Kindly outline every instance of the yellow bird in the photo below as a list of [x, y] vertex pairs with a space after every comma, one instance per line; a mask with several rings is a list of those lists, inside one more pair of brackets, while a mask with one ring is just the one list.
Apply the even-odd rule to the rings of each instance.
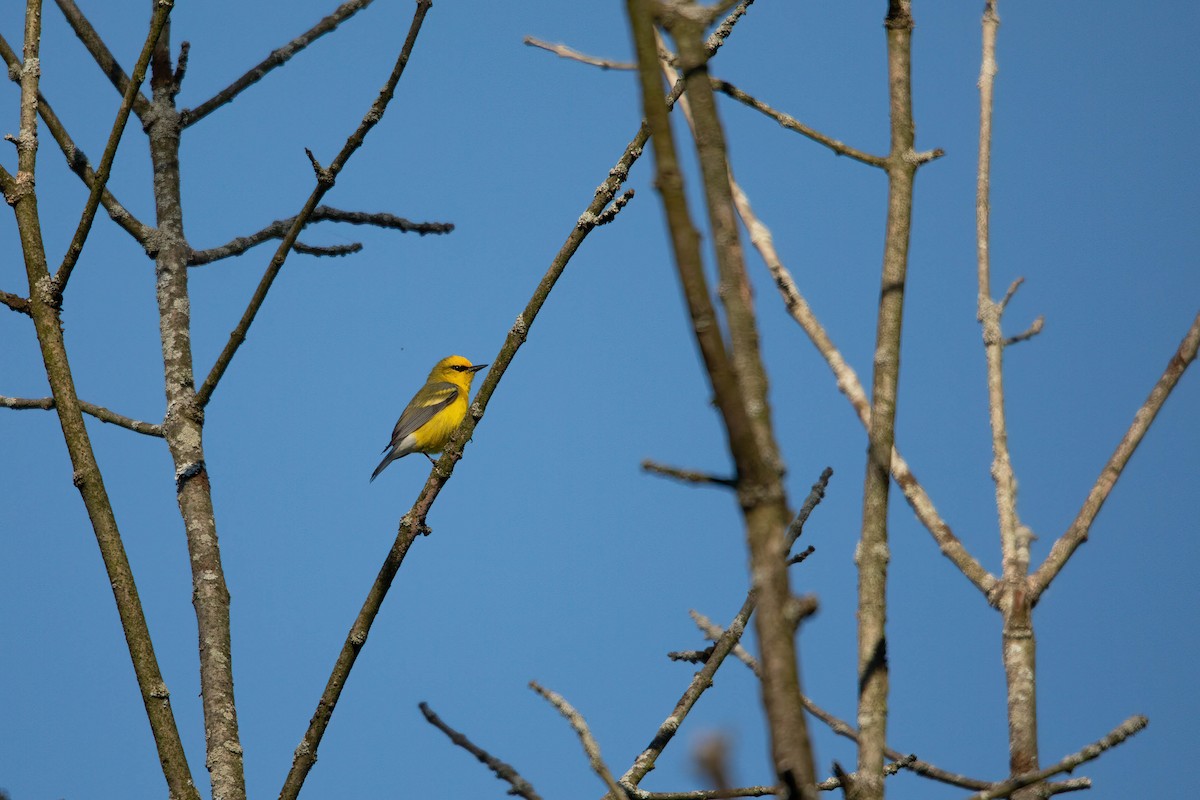
[[488, 364], [474, 365], [463, 356], [453, 355], [439, 361], [431, 371], [424, 386], [418, 391], [404, 410], [395, 426], [389, 445], [384, 448], [385, 456], [371, 476], [371, 482], [393, 461], [414, 452], [424, 453], [433, 463], [432, 453], [440, 453], [467, 414], [469, 392], [474, 375]]

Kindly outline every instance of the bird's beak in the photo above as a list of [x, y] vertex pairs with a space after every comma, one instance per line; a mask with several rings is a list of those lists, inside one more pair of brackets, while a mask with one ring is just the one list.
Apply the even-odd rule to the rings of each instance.
[[489, 365], [487, 364], [482, 364], [476, 365], [469, 367], [469, 372], [477, 372], [483, 369]]

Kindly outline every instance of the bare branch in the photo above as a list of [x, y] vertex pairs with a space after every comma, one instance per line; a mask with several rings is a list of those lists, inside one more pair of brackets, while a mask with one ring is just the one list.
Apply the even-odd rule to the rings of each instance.
[[[163, 434], [162, 426], [130, 418], [116, 413], [106, 408], [79, 399], [79, 408], [85, 413], [103, 422], [117, 425], [137, 433], [161, 438]], [[18, 410], [34, 409], [47, 410], [54, 410], [56, 405], [54, 397], [34, 398], [21, 398], [0, 396], [0, 407]]]
[[[407, 233], [414, 232], [420, 235], [449, 233], [455, 229], [453, 223], [416, 222], [388, 213], [373, 213], [348, 211], [327, 206], [316, 206], [308, 218], [304, 226], [323, 221], [330, 221], [361, 225], [368, 225]], [[297, 215], [289, 218], [274, 221], [262, 229], [250, 235], [237, 238], [219, 247], [192, 251], [188, 260], [189, 266], [198, 266], [241, 254], [253, 247], [270, 240], [285, 238], [299, 219]], [[302, 253], [304, 245], [294, 245], [293, 249]]]
[[382, 118], [406, 66], [423, 20], [433, 0], [418, 0], [414, 17], [403, 45], [388, 80], [359, 125], [327, 168], [319, 168], [314, 159], [314, 169], [317, 174], [317, 184], [278, 247], [238, 323], [196, 395], [199, 408], [205, 406], [243, 341], [296, 239], [320, 201], [334, 184], [337, 175], [362, 144], [366, 136]]
[[166, 28], [168, 19], [174, 4], [174, 0], [157, 0], [145, 43], [135, 65], [132, 80], [127, 82], [122, 101], [112, 128], [95, 177], [90, 186], [90, 193], [76, 230], [61, 264], [53, 278], [56, 290], [60, 294], [64, 291], [90, 231], [106, 185], [121, 137], [147, 71], [150, 60], [162, 31]]
[[[124, 96], [128, 93], [129, 79], [98, 33], [80, 10], [73, 0], [55, 0], [76, 35], [85, 46], [103, 72], [118, 91]], [[149, 100], [139, 92], [133, 95], [132, 110], [141, 120], [150, 109]]]
[[794, 544], [803, 533], [804, 526], [811, 514], [824, 498], [830, 480], [833, 474], [833, 468], [826, 467], [812, 486], [809, 493], [792, 523], [790, 524], [785, 537], [785, 552], [789, 552]]
[[736, 479], [714, 475], [697, 471], [673, 467], [650, 460], [642, 460], [641, 465], [643, 471], [677, 479], [681, 482], [699, 484], [712, 484], [731, 488], [737, 485]]
[[551, 52], [563, 58], [598, 67], [605, 70], [636, 70], [637, 64], [630, 62], [623, 62], [589, 56], [562, 44], [552, 44], [527, 35], [523, 40], [524, 44]]
[[[1149, 724], [1146, 717], [1138, 715], [1128, 719], [1100, 740], [1064, 758], [1052, 766], [1036, 771], [1017, 776], [971, 796], [968, 800], [997, 800], [1008, 796], [1022, 788], [1045, 780], [1058, 774], [1071, 771], [1082, 764], [1096, 758], [1104, 752], [1122, 743], [1145, 728]], [[1085, 786], [1071, 786], [1068, 791]]]
[[494, 757], [471, 742], [466, 736], [447, 725], [430, 708], [426, 703], [421, 702], [418, 707], [428, 722], [446, 734], [453, 744], [464, 749], [489, 768], [501, 780], [508, 782], [511, 786], [510, 794], [523, 797], [527, 800], [542, 800], [534, 788], [510, 765]]
[[1042, 332], [1044, 325], [1044, 317], [1039, 315], [1030, 326], [1028, 329], [1021, 333], [1004, 339], [1002, 343], [1005, 347], [1028, 340]]
[[592, 735], [582, 715], [562, 696], [532, 681], [528, 686], [549, 702], [566, 718], [576, 732], [587, 755], [591, 767], [607, 786], [612, 800], [622, 800], [625, 796], [625, 792], [615, 781], [610, 771], [602, 758], [598, 744]]
[[873, 155], [849, 146], [838, 140], [821, 133], [785, 113], [778, 111], [726, 81], [714, 77], [711, 81], [714, 89], [772, 118], [786, 129], [794, 131], [828, 148], [838, 155], [846, 156], [865, 164], [879, 168], [884, 168], [888, 159], [884, 157]]
[[243, 91], [259, 81], [271, 71], [285, 63], [321, 36], [335, 29], [344, 21], [370, 4], [373, 0], [348, 0], [309, 30], [272, 52], [261, 62], [211, 98], [193, 109], [184, 109], [180, 115], [180, 128], [187, 128], [220, 107], [230, 102]]
[[1200, 313], [1198, 313], [1160, 378], [1135, 416], [1133, 421], [1094, 484], [1076, 517], [1061, 537], [1056, 541], [1046, 559], [1029, 578], [1029, 590], [1034, 604], [1062, 569], [1078, 547], [1087, 540], [1091, 526], [1136, 449], [1188, 366], [1195, 360], [1200, 342]]

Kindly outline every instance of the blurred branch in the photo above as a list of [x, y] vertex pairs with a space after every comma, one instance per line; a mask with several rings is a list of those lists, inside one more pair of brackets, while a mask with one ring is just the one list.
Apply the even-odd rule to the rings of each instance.
[[697, 471], [673, 467], [650, 460], [642, 460], [641, 465], [643, 471], [673, 478], [685, 483], [712, 484], [728, 487], [736, 487], [737, 483], [736, 479], [714, 475]]
[[[638, 63], [644, 113], [651, 130], [656, 164], [656, 185], [663, 202], [675, 264], [689, 310], [693, 334], [699, 348], [725, 428], [729, 449], [736, 467], [739, 499], [745, 524], [759, 609], [755, 624], [765, 663], [762, 691], [777, 778], [790, 797], [815, 797], [815, 769], [801, 704], [794, 628], [785, 612], [791, 596], [787, 568], [783, 558], [783, 535], [790, 518], [780, 474], [782, 466], [771, 430], [765, 379], [760, 360], [757, 333], [730, 200], [725, 146], [706, 69], [707, 55], [701, 43], [705, 22], [696, 6], [652, 4], [647, 0], [628, 0], [627, 4]], [[700, 160], [732, 350], [728, 353], [704, 273], [698, 233], [689, 212], [667, 107], [660, 99], [659, 61], [653, 26], [653, 15], [661, 14], [679, 49], [679, 63], [695, 118], [697, 150]]]
[[[53, 278], [55, 290], [59, 295], [63, 293], [89, 234], [102, 198], [122, 135], [136, 99], [141, 97], [139, 90], [145, 78], [152, 54], [167, 23], [175, 0], [155, 0], [154, 11], [147, 36], [134, 68], [132, 80], [128, 81], [123, 93], [122, 102], [112, 126], [99, 166], [90, 185], [89, 195], [75, 232], [60, 265]], [[60, 0], [60, 4], [66, 2], [72, 0]]]
[[598, 744], [592, 735], [582, 715], [560, 695], [543, 687], [534, 681], [528, 686], [553, 705], [569, 722], [579, 738], [593, 770], [607, 786], [612, 800], [623, 800], [625, 793], [621, 787], [616, 784], [611, 772], [603, 761]]
[[366, 136], [382, 118], [407, 63], [425, 15], [433, 0], [418, 0], [414, 17], [404, 43], [387, 81], [356, 130], [350, 136], [328, 167], [321, 167], [310, 152], [309, 156], [316, 175], [316, 185], [300, 213], [292, 218], [292, 223], [272, 258], [242, 317], [197, 393], [196, 398], [198, 406], [203, 408], [211, 398], [212, 394], [246, 336], [249, 328], [301, 231], [325, 194], [332, 188], [341, 169], [362, 144]]
[[[163, 434], [162, 426], [133, 419], [116, 413], [106, 408], [79, 399], [78, 403], [81, 411], [103, 422], [117, 425], [137, 433], [161, 438]], [[20, 398], [0, 396], [0, 407], [18, 410], [34, 409], [53, 410], [56, 406], [55, 397], [35, 398]]]
[[891, 0], [885, 22], [890, 118], [890, 150], [887, 159], [888, 193], [884, 248], [873, 363], [871, 421], [868, 430], [868, 452], [862, 504], [862, 535], [854, 557], [858, 568], [858, 755], [853, 800], [881, 800], [884, 794], [883, 777], [889, 707], [889, 667], [887, 657], [886, 618], [889, 551], [888, 510], [901, 346], [904, 299], [912, 221], [914, 179], [920, 163], [916, 150], [911, 87], [911, 42], [913, 22], [909, 0]]
[[1044, 327], [1044, 317], [1039, 315], [1030, 326], [1028, 329], [1021, 333], [1004, 339], [1003, 344], [1005, 347], [1028, 340], [1041, 333]]
[[637, 64], [630, 62], [623, 62], [589, 56], [562, 44], [552, 44], [527, 35], [523, 40], [524, 44], [551, 52], [563, 58], [598, 67], [605, 70], [611, 69], [616, 70], [633, 70], [637, 68]]
[[[316, 206], [305, 222], [305, 226], [322, 221], [340, 222], [358, 225], [368, 225], [380, 228], [395, 230], [405, 233], [414, 232], [420, 235], [449, 233], [455, 229], [453, 223], [416, 222], [388, 213], [373, 213], [348, 211], [327, 206]], [[285, 238], [299, 219], [300, 214], [286, 219], [276, 220], [253, 234], [236, 238], [219, 247], [192, 251], [188, 260], [189, 266], [200, 266], [222, 259], [242, 254], [251, 248], [266, 241]], [[292, 248], [302, 253], [305, 246], [297, 244]]]
[[771, 107], [728, 82], [714, 77], [711, 82], [714, 89], [774, 119], [778, 124], [786, 129], [792, 130], [830, 149], [838, 155], [846, 156], [865, 164], [879, 168], [884, 168], [887, 162], [886, 158], [861, 151], [847, 145], [840, 141], [821, 133], [790, 116]]
[[266, 76], [269, 72], [285, 63], [323, 35], [334, 30], [344, 21], [370, 4], [373, 0], [348, 0], [310, 29], [272, 52], [261, 62], [211, 98], [192, 109], [185, 109], [180, 112], [180, 127], [185, 129], [235, 98], [242, 92]]
[[1200, 313], [1198, 313], [1150, 394], [1135, 415], [1132, 423], [1098, 477], [1076, 517], [1064, 533], [1054, 544], [1045, 560], [1029, 578], [1030, 602], [1035, 604], [1080, 545], [1087, 540], [1091, 526], [1136, 449], [1169, 396], [1190, 364], [1196, 359], [1200, 340]]
[[453, 744], [464, 749], [489, 768], [500, 779], [509, 783], [511, 787], [508, 794], [524, 797], [528, 800], [542, 800], [534, 788], [510, 765], [492, 756], [486, 751], [472, 743], [467, 737], [446, 724], [430, 708], [426, 703], [421, 702], [418, 707], [428, 722], [446, 734]]
[[[73, 0], [55, 0], [71, 28], [92, 56], [102, 71], [118, 91], [124, 96], [128, 93], [129, 79], [100, 36], [76, 5]], [[150, 108], [149, 101], [140, 92], [134, 95], [132, 110], [143, 121]]]
[[[1064, 772], [1070, 772], [1082, 764], [1096, 758], [1104, 752], [1122, 743], [1145, 728], [1149, 724], [1146, 717], [1138, 715], [1128, 719], [1100, 740], [1064, 758], [1054, 765], [1037, 771], [1017, 776], [971, 796], [968, 800], [995, 800], [1006, 797], [1023, 788]], [[1068, 791], [1087, 787], [1080, 785], [1073, 785], [1063, 789]]]
[[[38, 99], [38, 112], [64, 155], [69, 169], [77, 175], [90, 190], [96, 183], [97, 177], [84, 153], [77, 147], [45, 97], [39, 92]], [[146, 249], [151, 250], [151, 241], [155, 231], [132, 215], [105, 187], [101, 194], [101, 202], [111, 218]], [[20, 73], [21, 61], [6, 40], [0, 34], [0, 55], [8, 67], [9, 74], [15, 81]]]

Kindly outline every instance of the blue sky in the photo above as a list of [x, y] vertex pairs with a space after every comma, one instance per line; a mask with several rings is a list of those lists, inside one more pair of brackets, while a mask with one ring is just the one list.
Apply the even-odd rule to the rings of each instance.
[[[418, 701], [517, 769], [547, 798], [602, 794], [570, 727], [525, 685], [532, 679], [561, 693], [586, 716], [612, 770], [623, 772], [676, 702], [694, 669], [667, 661], [665, 651], [701, 647], [688, 608], [727, 623], [745, 597], [745, 546], [733, 497], [642, 475], [642, 458], [721, 473], [731, 468], [673, 275], [648, 156], [634, 167], [635, 199], [613, 225], [592, 232], [548, 300], [429, 519], [434, 534], [414, 544], [348, 684], [307, 785], [306, 797], [501, 797], [507, 787], [420, 718]], [[621, 60], [631, 52], [622, 3], [438, 4], [431, 10], [393, 105], [325, 200], [333, 206], [456, 223], [454, 234], [435, 238], [325, 224], [304, 233], [309, 244], [364, 243], [363, 253], [336, 261], [293, 254], [207, 411], [206, 453], [233, 607], [234, 666], [251, 795], [276, 795], [345, 634], [429, 467], [422, 457], [396, 462], [372, 485], [366, 481], [402, 407], [436, 360], [452, 353], [490, 362], [549, 262], [636, 129], [640, 108], [633, 75], [583, 66], [522, 45], [526, 34]], [[1011, 335], [1044, 313], [1045, 333], [1007, 352], [1009, 431], [1023, 515], [1039, 562], [1069, 522], [1200, 306], [1200, 183], [1194, 158], [1200, 59], [1192, 39], [1200, 11], [1186, 3], [1002, 3], [993, 166], [993, 291], [1026, 277], [1005, 321]], [[1085, 543], [1036, 609], [1042, 762], [1051, 763], [1143, 712], [1150, 728], [1075, 774], [1093, 777], [1092, 797], [1171, 796], [1178, 764], [1195, 750], [1196, 691], [1199, 431], [1196, 375], [1187, 374], [1139, 449]], [[16, 800], [163, 796], [164, 788], [110, 593], [53, 413], [0, 411], [0, 647], [0, 784]], [[899, 447], [956, 533], [990, 571], [1000, 569], [975, 283], [974, 201], [981, 3], [915, 4], [914, 76], [918, 147], [948, 152], [918, 176], [897, 428]], [[305, 146], [327, 164], [382, 85], [409, 24], [412, 3], [377, 3], [184, 135], [185, 230], [194, 248], [211, 247], [297, 212], [313, 184]], [[992, 779], [1008, 770], [999, 619], [897, 498], [892, 507], [890, 744], [950, 770]], [[772, 400], [794, 506], [827, 464], [836, 475], [805, 536], [818, 552], [792, 573], [795, 587], [822, 602], [800, 639], [803, 685], [818, 703], [847, 720], [855, 715], [855, 566], [866, 436], [814, 349], [786, 314], [763, 265], [750, 256]], [[828, 152], [733, 102], [720, 103], [735, 171], [800, 286], [852, 366], [869, 378], [886, 190], [883, 174]], [[875, 153], [887, 148], [883, 4], [806, 4], [759, 0], [713, 63], [713, 72], [834, 137]], [[165, 444], [93, 421], [90, 425], [197, 783], [207, 789], [188, 563]], [[80, 396], [131, 416], [159, 422], [164, 403], [152, 263], [101, 213], [65, 299], [64, 327]], [[180, 106], [196, 106], [330, 10], [334, 3], [220, 1], [174, 11], [172, 38], [193, 43]], [[737, 784], [770, 780], [756, 686], [741, 664], [728, 663], [642, 788], [659, 791], [699, 788], [690, 751], [714, 731], [731, 736]], [[46, 8], [42, 88], [81, 147], [97, 161], [119, 100], [51, 4]], [[195, 361], [202, 375], [220, 350], [274, 249], [191, 271]], [[61, 257], [86, 195], [43, 133], [38, 186], [49, 253]], [[0, 312], [0, 395], [45, 396], [47, 386], [29, 319]], [[153, 221], [147, 152], [135, 119], [118, 156], [112, 190], [141, 219]], [[127, 69], [143, 40], [147, 3], [83, 5]], [[11, 214], [1, 214], [0, 290], [26, 292]], [[965, 792], [901, 775], [888, 786], [892, 797], [957, 798]], [[815, 726], [819, 771], [855, 761], [850, 745]], [[0, 87], [3, 131], [16, 132], [17, 89]], [[19, 47], [21, 8], [0, 9], [0, 32]]]

